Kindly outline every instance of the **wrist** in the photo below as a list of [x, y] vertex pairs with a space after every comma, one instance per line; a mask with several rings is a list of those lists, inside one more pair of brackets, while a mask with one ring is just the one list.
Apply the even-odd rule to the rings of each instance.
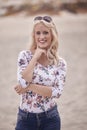
[[37, 62], [37, 58], [34, 54], [33, 58], [34, 62]]

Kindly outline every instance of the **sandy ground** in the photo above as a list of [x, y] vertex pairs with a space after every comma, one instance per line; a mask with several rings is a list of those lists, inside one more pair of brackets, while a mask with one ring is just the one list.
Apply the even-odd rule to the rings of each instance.
[[[72, 14], [62, 13], [62, 15], [60, 16], [53, 16], [55, 22], [58, 30], [59, 32], [59, 52], [62, 57], [64, 57], [67, 62], [68, 66], [67, 78], [66, 85], [64, 89], [63, 93], [60, 99], [57, 100], [59, 111], [61, 116], [62, 124], [62, 130], [87, 130], [87, 14], [83, 15], [80, 14], [76, 15]], [[9, 17], [0, 18], [0, 62], [1, 60], [0, 67], [0, 130], [14, 130], [15, 127], [17, 110], [19, 103], [20, 98], [19, 97], [14, 90], [13, 86], [17, 83], [16, 76], [16, 72], [17, 66], [16, 68], [18, 54], [21, 50], [26, 49], [26, 47], [29, 43], [30, 35], [32, 28], [32, 17], [11, 16]]]

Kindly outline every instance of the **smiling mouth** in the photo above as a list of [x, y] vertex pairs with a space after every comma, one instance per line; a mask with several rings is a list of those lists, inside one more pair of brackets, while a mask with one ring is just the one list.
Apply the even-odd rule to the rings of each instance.
[[45, 41], [39, 41], [39, 43], [43, 44], [47, 42]]

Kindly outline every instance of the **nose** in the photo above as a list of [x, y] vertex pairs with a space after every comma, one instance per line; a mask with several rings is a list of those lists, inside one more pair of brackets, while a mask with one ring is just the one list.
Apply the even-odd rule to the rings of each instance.
[[40, 35], [40, 39], [43, 39], [44, 38], [44, 34], [42, 32]]

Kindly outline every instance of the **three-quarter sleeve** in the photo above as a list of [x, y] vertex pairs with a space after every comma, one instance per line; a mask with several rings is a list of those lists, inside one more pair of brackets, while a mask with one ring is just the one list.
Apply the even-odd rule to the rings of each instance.
[[28, 64], [31, 59], [31, 57], [30, 57], [28, 52], [26, 51], [21, 51], [18, 56], [17, 67], [17, 79], [20, 85], [24, 88], [26, 88], [30, 83], [25, 80], [22, 76], [22, 71], [26, 68]]
[[52, 88], [52, 98], [58, 98], [62, 93], [65, 83], [66, 79], [67, 65], [65, 60], [64, 59], [60, 59], [59, 65], [58, 65], [56, 73], [56, 77], [54, 85]]

